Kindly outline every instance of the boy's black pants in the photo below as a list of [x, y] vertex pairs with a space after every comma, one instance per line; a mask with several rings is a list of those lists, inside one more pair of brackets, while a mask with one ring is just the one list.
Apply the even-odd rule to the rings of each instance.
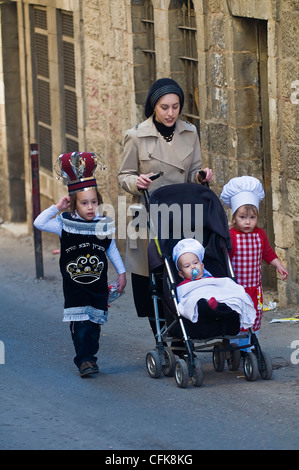
[[97, 359], [96, 354], [99, 348], [99, 340], [100, 336], [101, 326], [88, 320], [84, 321], [74, 321], [70, 323], [70, 327], [72, 338], [74, 344], [76, 355], [74, 358], [74, 362], [78, 368], [83, 362], [88, 361], [96, 363]]

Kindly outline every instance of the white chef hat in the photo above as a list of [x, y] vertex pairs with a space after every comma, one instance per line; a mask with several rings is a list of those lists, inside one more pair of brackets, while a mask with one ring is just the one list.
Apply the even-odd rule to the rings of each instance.
[[231, 208], [233, 215], [240, 206], [248, 204], [254, 205], [259, 211], [259, 203], [265, 196], [262, 184], [257, 178], [250, 176], [240, 176], [232, 179], [224, 186], [220, 197], [225, 205]]
[[189, 238], [187, 239], [183, 239], [178, 242], [173, 249], [172, 256], [175, 263], [177, 270], [178, 268], [177, 263], [180, 256], [186, 253], [194, 253], [199, 259], [202, 264], [202, 262], [204, 257], [205, 251], [204, 247], [201, 244], [201, 243], [194, 239]]

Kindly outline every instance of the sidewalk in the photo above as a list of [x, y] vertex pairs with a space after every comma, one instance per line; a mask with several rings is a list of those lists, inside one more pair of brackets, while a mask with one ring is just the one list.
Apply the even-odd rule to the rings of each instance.
[[[0, 365], [1, 420], [0, 449], [113, 449], [149, 449], [154, 450], [219, 449], [298, 449], [298, 411], [295, 405], [299, 382], [298, 366], [291, 362], [291, 355], [299, 361], [299, 352], [291, 348], [299, 338], [299, 324], [281, 323], [270, 324], [271, 318], [279, 316], [285, 318], [290, 315], [290, 310], [265, 311], [260, 337], [261, 347], [271, 355], [274, 365], [273, 380], [264, 381], [260, 378], [254, 382], [245, 381], [242, 365], [236, 372], [226, 369], [221, 373], [214, 371], [211, 353], [201, 353], [199, 357], [203, 367], [204, 379], [201, 388], [189, 384], [186, 389], [178, 389], [174, 377], [150, 378], [145, 365], [146, 354], [154, 347], [154, 339], [146, 318], [137, 318], [133, 303], [129, 276], [125, 294], [111, 305], [108, 322], [102, 327], [99, 356], [100, 373], [89, 380], [80, 378], [72, 360], [74, 353], [69, 332], [69, 325], [62, 322], [63, 301], [61, 276], [59, 270], [59, 255], [52, 252], [59, 249], [59, 238], [46, 233], [43, 241], [44, 280], [36, 280], [34, 253], [32, 236], [15, 236], [8, 230], [0, 228], [0, 247], [1, 257], [0, 280], [2, 293], [0, 304], [0, 339], [5, 347], [5, 364]], [[110, 272], [112, 281], [115, 274]]]

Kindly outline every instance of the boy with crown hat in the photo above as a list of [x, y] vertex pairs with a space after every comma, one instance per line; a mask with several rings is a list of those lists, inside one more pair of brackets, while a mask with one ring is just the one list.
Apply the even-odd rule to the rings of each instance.
[[60, 236], [60, 270], [63, 278], [64, 306], [64, 316], [63, 321], [70, 322], [70, 328], [76, 354], [74, 361], [82, 378], [98, 371], [96, 354], [98, 350], [101, 327], [107, 320], [108, 314], [108, 290], [107, 273], [108, 267], [107, 256], [112, 263], [118, 274], [118, 291], [122, 292], [126, 284], [125, 268], [115, 242], [112, 236], [115, 231], [113, 220], [107, 216], [103, 217], [98, 212], [98, 206], [102, 204], [102, 198], [97, 189], [97, 185], [94, 174], [97, 164], [96, 155], [88, 152], [73, 152], [60, 155], [58, 162], [60, 169], [60, 176], [67, 180], [69, 195], [62, 197], [58, 203], [43, 211], [34, 221], [34, 226], [40, 230], [56, 233]]
[[220, 196], [225, 205], [232, 209], [232, 226], [230, 230], [232, 244], [232, 248], [229, 254], [235, 274], [237, 282], [243, 286], [252, 299], [256, 310], [256, 318], [253, 329], [257, 335], [261, 326], [263, 298], [261, 276], [261, 265], [262, 259], [276, 268], [281, 275], [283, 280], [287, 279], [288, 273], [281, 263], [276, 254], [270, 245], [265, 231], [257, 226], [260, 201], [264, 198], [264, 193], [263, 186], [257, 178], [250, 176], [244, 176], [231, 179], [224, 187]]

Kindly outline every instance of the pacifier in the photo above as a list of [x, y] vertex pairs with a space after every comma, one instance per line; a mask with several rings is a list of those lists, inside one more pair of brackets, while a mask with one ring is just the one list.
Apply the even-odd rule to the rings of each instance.
[[199, 270], [197, 268], [193, 268], [191, 274], [192, 274], [191, 281], [194, 281], [198, 275], [199, 274]]

